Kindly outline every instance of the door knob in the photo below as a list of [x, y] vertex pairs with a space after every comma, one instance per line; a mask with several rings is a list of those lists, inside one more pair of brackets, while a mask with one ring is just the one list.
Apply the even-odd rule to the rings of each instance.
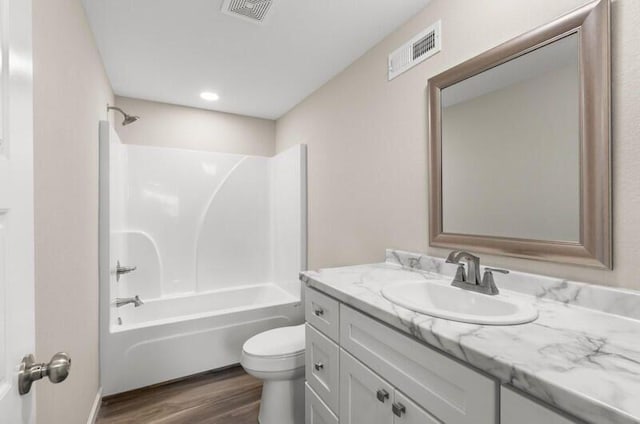
[[18, 378], [18, 384], [19, 394], [22, 395], [29, 393], [32, 383], [47, 376], [51, 382], [55, 384], [64, 381], [67, 377], [70, 371], [71, 359], [67, 353], [59, 352], [54, 355], [49, 363], [35, 363], [34, 355], [30, 354], [24, 357], [21, 363]]

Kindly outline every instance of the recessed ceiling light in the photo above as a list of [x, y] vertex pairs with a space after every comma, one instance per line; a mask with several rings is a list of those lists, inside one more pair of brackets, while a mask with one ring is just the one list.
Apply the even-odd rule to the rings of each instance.
[[211, 92], [202, 92], [200, 95], [202, 99], [206, 100], [207, 101], [216, 101], [219, 99], [219, 95], [215, 93]]

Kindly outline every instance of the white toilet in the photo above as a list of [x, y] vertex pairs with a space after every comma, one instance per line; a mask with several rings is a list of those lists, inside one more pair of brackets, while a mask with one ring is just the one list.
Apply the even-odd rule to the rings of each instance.
[[241, 359], [241, 364], [247, 373], [264, 381], [259, 416], [259, 424], [304, 424], [305, 331], [304, 324], [296, 326], [284, 327], [266, 331], [251, 338], [244, 343]]

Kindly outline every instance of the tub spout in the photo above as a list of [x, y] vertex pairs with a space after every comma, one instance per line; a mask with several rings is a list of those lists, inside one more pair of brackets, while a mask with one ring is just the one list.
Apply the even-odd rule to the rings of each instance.
[[133, 303], [135, 307], [139, 307], [145, 303], [140, 299], [138, 295], [134, 296], [136, 297], [128, 298], [116, 298], [115, 301], [115, 306], [117, 307], [121, 307], [125, 305]]

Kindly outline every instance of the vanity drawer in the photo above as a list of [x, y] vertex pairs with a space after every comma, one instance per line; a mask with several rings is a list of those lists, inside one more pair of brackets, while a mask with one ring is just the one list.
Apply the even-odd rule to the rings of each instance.
[[306, 347], [305, 364], [306, 378], [307, 382], [314, 391], [328, 406], [333, 412], [338, 411], [339, 401], [339, 347], [333, 342], [310, 325], [306, 323]]
[[501, 424], [536, 424], [540, 423], [551, 424], [579, 424], [581, 422], [562, 415], [535, 401], [531, 400], [524, 396], [507, 387], [503, 386], [501, 389]]
[[443, 424], [441, 422], [425, 411], [411, 400], [398, 391], [395, 391], [394, 396], [394, 400], [396, 404], [403, 407], [402, 414], [399, 416], [394, 417], [394, 424]]
[[339, 340], [339, 302], [311, 288], [307, 288], [305, 295], [305, 317], [306, 321], [314, 326], [318, 330], [337, 343]]
[[305, 385], [305, 424], [337, 424], [339, 423], [338, 419], [331, 411], [328, 407], [318, 396], [309, 385], [307, 382]]
[[438, 419], [449, 424], [496, 424], [498, 417], [497, 404], [498, 384], [493, 380], [465, 366], [437, 351], [408, 337], [369, 317], [342, 304], [340, 314], [341, 318], [340, 333], [341, 346], [390, 383]]

